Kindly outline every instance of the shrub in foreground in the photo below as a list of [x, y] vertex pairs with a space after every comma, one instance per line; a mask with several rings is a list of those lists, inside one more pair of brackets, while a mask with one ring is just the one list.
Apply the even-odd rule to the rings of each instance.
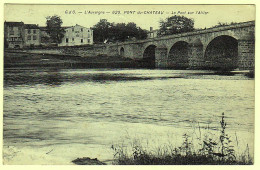
[[194, 148], [193, 142], [187, 134], [183, 134], [183, 144], [179, 147], [175, 147], [167, 146], [162, 148], [158, 148], [156, 152], [152, 152], [145, 149], [139, 144], [134, 144], [132, 147], [132, 153], [128, 154], [127, 148], [123, 146], [111, 147], [114, 151], [114, 164], [123, 165], [252, 165], [253, 163], [252, 159], [249, 155], [248, 146], [247, 147], [247, 153], [240, 155], [236, 155], [232, 142], [228, 134], [225, 133], [226, 125], [224, 113], [222, 113], [220, 124], [221, 125], [220, 136], [218, 137], [218, 141], [212, 139], [208, 137], [202, 140], [199, 144], [201, 147], [197, 149]]

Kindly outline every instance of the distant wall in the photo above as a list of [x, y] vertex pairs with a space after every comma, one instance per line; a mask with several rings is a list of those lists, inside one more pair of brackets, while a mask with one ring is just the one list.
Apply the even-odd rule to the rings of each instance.
[[43, 48], [25, 49], [24, 48], [23, 52], [31, 53], [48, 54], [65, 55], [77, 56], [86, 57], [101, 55], [107, 55], [107, 47], [103, 45], [98, 45], [96, 46], [87, 46], [79, 47], [81, 46], [67, 47], [57, 47]]

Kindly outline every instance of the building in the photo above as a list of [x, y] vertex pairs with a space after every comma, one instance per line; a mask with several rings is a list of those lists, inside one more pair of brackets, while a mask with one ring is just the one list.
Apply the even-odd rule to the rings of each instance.
[[22, 22], [5, 22], [4, 25], [4, 29], [5, 43], [6, 43], [5, 47], [10, 48], [21, 48], [35, 46], [39, 46], [41, 43], [41, 39], [40, 30], [38, 26], [34, 24], [25, 24]]
[[[57, 44], [52, 43], [52, 42], [51, 38], [47, 32], [47, 31], [46, 27], [39, 27], [38, 25], [34, 24], [25, 24], [22, 22], [5, 22], [4, 25], [4, 34], [5, 38], [4, 40], [5, 48], [22, 48], [26, 47], [45, 46], [50, 46], [57, 45]], [[65, 34], [63, 38], [61, 43], [57, 46], [76, 46], [80, 45], [93, 44], [93, 30], [79, 25], [74, 25], [76, 26], [68, 27], [63, 27], [65, 30]]]
[[153, 30], [153, 27], [150, 27], [150, 31], [148, 31], [147, 39], [148, 38], [154, 38], [158, 36], [158, 30]]
[[61, 43], [60, 42], [59, 46], [75, 46], [80, 45], [93, 44], [93, 30], [89, 28], [84, 27], [76, 24], [75, 26], [65, 28], [65, 32], [66, 31]]
[[24, 23], [22, 22], [5, 22], [4, 25], [4, 36], [6, 45], [4, 45], [8, 48], [23, 48], [24, 46]]
[[24, 38], [24, 42], [25, 46], [29, 47], [30, 45], [30, 47], [35, 46], [39, 46], [41, 43], [41, 37], [40, 28], [35, 24], [25, 24], [24, 27], [24, 32], [25, 30], [24, 35], [25, 35]]

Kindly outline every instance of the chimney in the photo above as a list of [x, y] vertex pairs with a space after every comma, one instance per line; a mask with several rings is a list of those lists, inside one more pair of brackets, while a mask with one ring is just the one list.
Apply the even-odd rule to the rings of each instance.
[[153, 31], [153, 27], [150, 27], [150, 31]]

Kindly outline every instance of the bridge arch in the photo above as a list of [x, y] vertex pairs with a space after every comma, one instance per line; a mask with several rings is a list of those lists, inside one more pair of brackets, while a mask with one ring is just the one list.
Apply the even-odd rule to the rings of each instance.
[[155, 45], [150, 45], [146, 47], [143, 53], [143, 61], [144, 67], [153, 68], [155, 68], [155, 50], [157, 46]]
[[123, 47], [121, 47], [119, 53], [121, 57], [124, 57], [125, 55], [125, 51]]
[[229, 70], [234, 69], [238, 67], [238, 43], [237, 39], [232, 36], [226, 35], [221, 35], [216, 37], [212, 40], [209, 43], [206, 47], [204, 55], [205, 63], [205, 67], [210, 69]]
[[174, 43], [170, 49], [168, 55], [168, 67], [171, 68], [188, 68], [189, 66], [189, 44], [185, 41], [179, 41], [175, 43]]

